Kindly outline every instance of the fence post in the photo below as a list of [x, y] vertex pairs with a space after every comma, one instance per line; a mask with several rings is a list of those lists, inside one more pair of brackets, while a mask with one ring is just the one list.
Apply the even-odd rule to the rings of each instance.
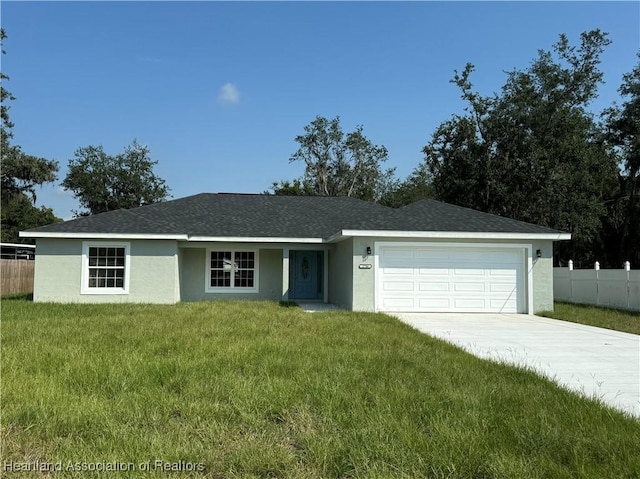
[[630, 309], [630, 298], [631, 294], [630, 287], [630, 263], [631, 262], [627, 261], [624, 263], [624, 267], [626, 274], [626, 293], [627, 305], [627, 309]]
[[596, 304], [600, 306], [599, 291], [599, 276], [600, 264], [597, 260], [594, 265], [595, 272], [596, 288]]
[[573, 297], [573, 280], [572, 276], [573, 266], [573, 261], [569, 259], [568, 264], [569, 279], [570, 287], [570, 302], [573, 302], [574, 298]]

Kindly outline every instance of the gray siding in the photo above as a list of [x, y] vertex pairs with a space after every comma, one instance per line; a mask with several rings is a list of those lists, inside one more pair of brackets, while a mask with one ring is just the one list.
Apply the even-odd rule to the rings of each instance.
[[[259, 288], [258, 292], [244, 293], [207, 293], [205, 289], [207, 279], [206, 266], [206, 248], [180, 248], [180, 292], [182, 301], [214, 300], [222, 299], [274, 300], [279, 301], [282, 296], [282, 249], [259, 249], [259, 263], [258, 272], [259, 278], [258, 282]], [[245, 246], [245, 248], [253, 250], [255, 246]], [[224, 249], [225, 245], [221, 243], [220, 248]], [[233, 247], [238, 249], [238, 245]]]
[[[37, 242], [37, 250], [34, 281], [34, 302], [63, 302], [104, 303], [129, 302], [150, 303], [174, 303], [180, 300], [178, 292], [177, 242], [173, 240], [135, 240], [127, 241], [130, 245], [129, 294], [81, 294], [82, 268], [82, 239], [59, 239], [39, 238]], [[110, 241], [102, 241], [106, 246]], [[119, 244], [124, 241], [114, 241]]]

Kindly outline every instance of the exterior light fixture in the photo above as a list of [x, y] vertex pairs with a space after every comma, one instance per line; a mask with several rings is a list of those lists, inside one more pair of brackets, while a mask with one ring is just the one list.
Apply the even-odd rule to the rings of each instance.
[[366, 253], [367, 255], [371, 255], [372, 251], [371, 247], [369, 246], [367, 246], [366, 249]]
[[539, 259], [542, 255], [542, 251], [539, 249], [537, 249], [536, 251], [536, 255]]

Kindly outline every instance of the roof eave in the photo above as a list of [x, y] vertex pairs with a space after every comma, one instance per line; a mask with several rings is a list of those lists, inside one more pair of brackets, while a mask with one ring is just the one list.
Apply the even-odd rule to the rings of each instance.
[[152, 234], [130, 233], [108, 233], [86, 232], [51, 232], [29, 231], [20, 231], [18, 236], [26, 238], [49, 238], [72, 239], [151, 239], [156, 240], [160, 239], [175, 240], [187, 240], [189, 235], [183, 234]]
[[325, 241], [321, 238], [305, 237], [253, 237], [231, 236], [200, 236], [194, 235], [188, 237], [187, 241], [194, 242], [220, 242], [253, 243], [322, 243]]
[[138, 239], [161, 240], [175, 240], [193, 242], [232, 242], [255, 243], [324, 243], [323, 238], [291, 237], [253, 237], [231, 236], [212, 236], [180, 234], [151, 234], [129, 233], [101, 233], [95, 232], [91, 233], [77, 232], [54, 232], [22, 231], [18, 235], [27, 238], [49, 238], [72, 239], [116, 239], [120, 240], [125, 239], [134, 240]]
[[326, 238], [300, 237], [252, 237], [230, 236], [212, 236], [176, 234], [106, 233], [20, 231], [19, 236], [25, 238], [93, 239], [166, 240], [174, 240], [194, 242], [234, 242], [257, 243], [305, 243], [314, 244], [338, 242], [349, 237], [364, 237], [432, 239], [450, 239], [541, 240], [562, 241], [571, 239], [571, 233], [524, 233], [502, 232], [469, 232], [425, 231], [379, 230], [342, 230]]
[[498, 240], [541, 240], [562, 241], [571, 239], [571, 234], [559, 232], [531, 233], [501, 232], [463, 232], [441, 231], [413, 231], [391, 230], [341, 230], [325, 240], [330, 243], [338, 242], [347, 237], [376, 237], [389, 238], [394, 237], [424, 239], [480, 239], [485, 240], [489, 239]]

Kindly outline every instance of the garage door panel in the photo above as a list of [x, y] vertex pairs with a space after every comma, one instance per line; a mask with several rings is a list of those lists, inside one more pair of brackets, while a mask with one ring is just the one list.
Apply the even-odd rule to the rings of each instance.
[[413, 250], [400, 249], [394, 248], [388, 248], [384, 250], [383, 257], [385, 260], [394, 261], [403, 260], [407, 260], [411, 261], [414, 259], [415, 253]]
[[490, 276], [503, 276], [511, 278], [515, 277], [517, 273], [518, 265], [514, 264], [509, 268], [502, 267], [489, 269], [488, 272]]
[[489, 286], [489, 291], [492, 293], [506, 293], [515, 292], [516, 288], [513, 284], [509, 283], [503, 283], [505, 284], [497, 283], [491, 283]]
[[385, 281], [383, 284], [383, 290], [386, 291], [395, 292], [399, 291], [404, 292], [413, 292], [415, 288], [415, 283], [412, 281]]
[[512, 309], [516, 307], [516, 300], [514, 299], [506, 300], [508, 301], [491, 299], [489, 302], [490, 307], [492, 310], [497, 312], [503, 309]]
[[455, 261], [463, 263], [472, 263], [478, 261], [478, 255], [476, 250], [472, 250], [466, 249], [467, 250], [459, 249], [454, 252], [454, 257]]
[[377, 272], [380, 297], [378, 303], [380, 309], [389, 311], [480, 312], [524, 312], [524, 249], [511, 249], [467, 247], [450, 246], [446, 249], [424, 245], [404, 246], [384, 246], [380, 248]]
[[416, 309], [416, 301], [412, 298], [392, 298], [386, 299], [386, 297], [382, 304], [387, 310], [392, 311], [411, 311]]
[[484, 276], [485, 274], [485, 270], [483, 269], [469, 269], [455, 268], [453, 271], [454, 275], [459, 276]]
[[421, 275], [444, 275], [448, 276], [449, 272], [449, 266], [445, 265], [437, 266], [439, 265], [432, 265], [428, 268], [424, 267], [416, 267], [417, 273]]
[[510, 264], [517, 263], [523, 255], [521, 253], [511, 252], [494, 252], [487, 256], [488, 261], [490, 261], [493, 265], [500, 264]]
[[450, 290], [450, 284], [447, 282], [420, 282], [418, 289], [420, 291], [428, 291], [435, 292], [433, 291], [445, 292]]
[[385, 275], [389, 276], [390, 275], [412, 275], [413, 271], [413, 267], [408, 265], [405, 267], [391, 267], [385, 268]]
[[460, 281], [454, 283], [453, 290], [457, 292], [478, 292], [482, 293], [485, 292], [485, 287], [486, 287], [485, 283], [471, 282], [458, 282]]
[[437, 312], [442, 312], [450, 310], [451, 306], [451, 301], [447, 299], [420, 299], [418, 302], [419, 309], [423, 310], [427, 310]]
[[465, 299], [459, 298], [461, 299], [454, 299], [454, 308], [462, 310], [470, 310], [474, 311], [479, 310], [486, 310], [486, 302], [483, 298], [469, 299]]
[[438, 261], [445, 261], [450, 259], [450, 254], [447, 250], [429, 249], [430, 250], [422, 249], [416, 249], [415, 252], [415, 257], [417, 260]]

